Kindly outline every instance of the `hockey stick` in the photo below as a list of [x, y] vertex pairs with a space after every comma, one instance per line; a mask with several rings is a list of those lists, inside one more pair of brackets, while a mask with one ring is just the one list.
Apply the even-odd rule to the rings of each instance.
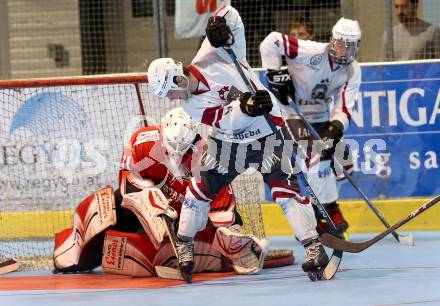
[[12, 259], [10, 259], [0, 263], [0, 275], [5, 274], [16, 271], [18, 270], [20, 265], [19, 264], [16, 260]]
[[[159, 277], [169, 279], [176, 279], [183, 280], [188, 283], [192, 282], [192, 278], [184, 278], [180, 270], [181, 269], [175, 269], [170, 267], [162, 266], [155, 266], [156, 273]], [[168, 220], [166, 216], [162, 215], [160, 217], [164, 225], [172, 247], [178, 261], [178, 254], [177, 249], [176, 238], [174, 228]]]
[[[330, 229], [333, 234], [337, 234], [337, 229], [324, 207], [319, 201], [316, 195], [308, 182], [305, 177], [304, 173], [300, 171], [297, 176], [303, 185], [307, 190], [312, 199], [312, 201], [318, 208], [327, 221], [331, 225]], [[342, 258], [343, 252], [338, 250], [334, 250], [332, 255], [327, 266], [323, 270], [319, 277], [328, 280], [333, 278], [337, 271], [340, 264]], [[227, 52], [234, 64], [243, 81], [250, 92], [256, 92], [247, 78], [242, 69], [233, 50], [229, 47], [222, 48]], [[275, 135], [277, 130], [272, 120], [269, 116], [268, 113], [264, 113], [264, 117], [272, 130]], [[292, 134], [288, 126], [286, 124], [286, 128], [290, 134], [290, 138], [294, 139]], [[292, 150], [292, 159], [296, 160], [296, 155]]]
[[[366, 194], [362, 191], [357, 183], [352, 176], [348, 173], [346, 169], [341, 165], [342, 170], [344, 175], [349, 181], [355, 190], [358, 192], [369, 207], [385, 226], [386, 228], [390, 228], [390, 225], [381, 214], [376, 207], [368, 198]], [[293, 100], [290, 104], [296, 112], [309, 131], [312, 135], [315, 140], [322, 140], [316, 130], [306, 119], [304, 115]], [[396, 240], [400, 243], [404, 245], [414, 245], [414, 243], [412, 235], [401, 235], [394, 231], [390, 232]], [[336, 163], [338, 161], [335, 159]]]
[[397, 229], [416, 217], [428, 209], [436, 204], [440, 201], [440, 195], [438, 195], [411, 213], [383, 232], [379, 234], [371, 239], [363, 242], [358, 243], [346, 241], [325, 233], [321, 235], [320, 240], [322, 244], [333, 249], [353, 253], [358, 253], [363, 251]]

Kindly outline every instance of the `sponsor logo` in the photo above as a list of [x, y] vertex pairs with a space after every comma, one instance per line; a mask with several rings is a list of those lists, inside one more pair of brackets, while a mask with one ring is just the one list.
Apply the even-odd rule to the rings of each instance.
[[273, 81], [276, 83], [284, 83], [289, 81], [290, 79], [290, 75], [287, 73], [282, 73], [284, 74], [274, 75], [273, 76]]
[[113, 269], [121, 270], [123, 269], [125, 249], [126, 248], [127, 238], [125, 237], [119, 237], [115, 236], [107, 235], [105, 240], [104, 251], [104, 258], [103, 262], [106, 268]]
[[256, 136], [260, 134], [261, 134], [260, 128], [256, 130], [249, 131], [242, 133], [233, 135], [232, 138], [238, 140], [246, 139], [250, 137]]
[[66, 130], [66, 126], [73, 130], [83, 130], [86, 126], [87, 116], [83, 108], [72, 98], [60, 92], [47, 92], [43, 93], [38, 93], [25, 100], [13, 116], [9, 133], [12, 135], [20, 129], [26, 129], [32, 132], [33, 136], [46, 136], [52, 133], [57, 133]]
[[105, 189], [100, 191], [99, 191], [94, 194], [96, 203], [98, 210], [99, 219], [101, 224], [113, 221], [114, 220], [113, 215], [113, 207], [112, 194], [111, 196], [112, 189], [108, 188]]
[[154, 130], [152, 131], [148, 131], [139, 133], [136, 138], [135, 144], [133, 145], [137, 145], [142, 143], [154, 141], [158, 141], [160, 139], [158, 130]]
[[323, 56], [323, 54], [319, 54], [312, 56], [310, 60], [310, 65], [315, 66], [321, 63]]

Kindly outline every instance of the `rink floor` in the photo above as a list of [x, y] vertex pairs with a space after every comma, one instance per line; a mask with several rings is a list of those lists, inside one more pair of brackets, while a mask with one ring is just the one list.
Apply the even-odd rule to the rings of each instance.
[[[404, 246], [399, 244], [390, 236], [360, 254], [344, 254], [340, 269], [334, 280], [328, 281], [311, 282], [302, 271], [298, 262], [302, 262], [303, 254], [302, 247], [290, 237], [270, 237], [271, 248], [294, 248], [297, 264], [288, 267], [263, 270], [259, 275], [241, 276], [226, 274], [201, 275], [196, 277], [194, 283], [189, 285], [176, 281], [153, 278], [145, 279], [136, 279], [105, 275], [98, 272], [86, 275], [52, 275], [49, 271], [21, 272], [12, 273], [0, 278], [0, 305], [46, 305], [86, 305], [90, 306], [101, 305], [192, 305], [214, 306], [249, 305], [316, 305], [320, 306], [341, 305], [383, 306], [396, 305], [440, 305], [440, 232], [413, 232], [415, 242], [415, 246]], [[373, 234], [351, 235], [351, 241], [361, 241], [370, 238]]]

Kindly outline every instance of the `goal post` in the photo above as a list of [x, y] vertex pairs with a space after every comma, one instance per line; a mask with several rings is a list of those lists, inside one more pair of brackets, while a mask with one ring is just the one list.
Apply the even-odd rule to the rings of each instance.
[[[22, 269], [50, 268], [54, 233], [71, 226], [73, 209], [80, 201], [91, 193], [107, 185], [117, 186], [117, 176], [121, 154], [132, 133], [145, 124], [160, 123], [160, 119], [170, 109], [179, 106], [178, 102], [161, 100], [155, 97], [150, 91], [145, 73], [0, 81], [0, 166], [2, 170], [0, 174], [0, 261], [9, 258], [20, 259]], [[260, 237], [265, 237], [259, 192], [260, 180], [254, 175], [243, 174], [233, 185], [237, 197], [238, 209], [243, 218], [246, 231]], [[206, 128], [202, 128], [201, 133], [206, 137]]]

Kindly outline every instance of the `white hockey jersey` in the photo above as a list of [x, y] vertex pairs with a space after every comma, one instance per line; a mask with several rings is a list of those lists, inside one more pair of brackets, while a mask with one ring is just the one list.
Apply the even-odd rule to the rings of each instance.
[[[356, 60], [347, 66], [341, 66], [334, 63], [329, 53], [329, 44], [310, 41], [299, 40], [294, 37], [272, 31], [263, 41], [260, 45], [263, 69], [281, 69], [283, 54], [286, 58], [288, 67], [295, 89], [295, 101], [308, 121], [312, 123], [338, 120], [343, 124], [344, 130], [349, 126], [350, 114], [354, 107], [357, 97], [361, 80], [361, 70]], [[281, 107], [287, 118], [298, 118], [293, 108], [286, 106]], [[335, 103], [330, 114], [330, 104], [333, 100], [335, 96]]]
[[[197, 78], [199, 82], [197, 90], [193, 92], [190, 98], [183, 102], [183, 109], [195, 120], [211, 126], [211, 136], [224, 141], [242, 143], [261, 138], [273, 133], [264, 116], [251, 117], [241, 112], [239, 99], [243, 92], [250, 92], [226, 51], [222, 48], [213, 48], [206, 38], [189, 68], [191, 74]], [[220, 8], [215, 15], [224, 17], [234, 36], [234, 42], [232, 47], [243, 70], [252, 85], [254, 90], [259, 89], [266, 89], [248, 63], [246, 59], [246, 44], [243, 25], [240, 15], [233, 7], [227, 5]], [[283, 121], [276, 98], [270, 93], [274, 104], [273, 108], [269, 116], [276, 126], [282, 126]]]

